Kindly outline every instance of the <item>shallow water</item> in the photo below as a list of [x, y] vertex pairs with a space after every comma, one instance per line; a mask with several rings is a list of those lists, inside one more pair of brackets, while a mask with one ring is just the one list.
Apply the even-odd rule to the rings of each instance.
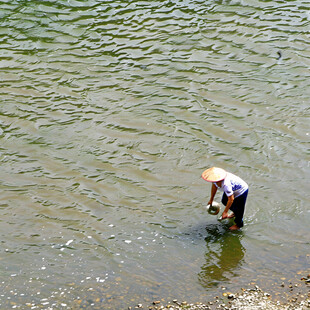
[[[66, 309], [83, 308], [126, 309], [129, 305], [161, 299], [168, 301], [175, 298], [190, 301], [204, 301], [224, 287], [236, 290], [251, 281], [276, 292], [280, 282], [297, 280], [309, 270], [309, 132], [309, 72], [310, 59], [309, 44], [310, 16], [307, 1], [126, 1], [0, 1], [1, 82], [0, 137], [1, 181], [0, 185], [1, 283], [0, 308]], [[205, 211], [211, 186], [200, 178], [202, 171], [211, 166], [219, 166], [237, 174], [249, 183], [250, 188], [245, 217], [245, 226], [240, 232], [230, 233], [227, 229], [229, 223], [219, 222]]]

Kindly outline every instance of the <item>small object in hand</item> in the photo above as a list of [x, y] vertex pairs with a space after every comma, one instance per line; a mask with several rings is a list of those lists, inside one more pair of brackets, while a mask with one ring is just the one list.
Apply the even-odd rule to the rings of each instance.
[[[230, 210], [228, 210], [228, 217], [224, 219], [230, 219], [235, 217], [234, 213]], [[221, 215], [218, 219], [220, 221], [224, 220], [223, 219]]]
[[214, 202], [210, 205], [209, 203], [206, 207], [207, 210], [209, 214], [213, 215], [217, 215], [218, 214], [220, 210], [220, 206], [219, 203], [215, 202]]

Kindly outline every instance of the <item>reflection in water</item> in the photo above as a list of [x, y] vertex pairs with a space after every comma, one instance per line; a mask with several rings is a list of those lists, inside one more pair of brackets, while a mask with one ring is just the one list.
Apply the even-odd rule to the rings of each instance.
[[206, 227], [208, 235], [205, 239], [206, 243], [205, 263], [201, 268], [201, 270], [198, 276], [200, 282], [203, 286], [208, 288], [214, 286], [216, 286], [224, 281], [227, 281], [236, 275], [236, 271], [241, 264], [243, 259], [245, 250], [240, 241], [242, 237], [242, 232], [229, 232], [223, 225], [213, 224]]

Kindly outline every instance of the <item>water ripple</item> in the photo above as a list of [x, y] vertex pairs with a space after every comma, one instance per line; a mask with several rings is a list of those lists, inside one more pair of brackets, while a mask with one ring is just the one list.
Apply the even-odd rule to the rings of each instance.
[[[204, 299], [205, 290], [214, 293], [214, 285], [244, 286], [247, 270], [260, 275], [262, 283], [266, 283], [263, 274], [279, 274], [279, 265], [286, 265], [284, 277], [292, 277], [296, 270], [286, 261], [305, 251], [308, 190], [304, 181], [309, 177], [309, 128], [307, 116], [309, 112], [309, 17], [307, 1], [282, 2], [236, 1], [95, 1], [2, 1], [0, 5], [1, 83], [0, 134], [2, 241], [5, 252], [2, 261], [4, 268], [1, 307], [11, 307], [11, 291], [16, 292], [15, 304], [38, 307], [45, 303], [61, 307], [64, 299], [68, 305], [76, 305], [78, 297], [112, 309], [129, 306], [119, 295], [139, 302], [143, 299]], [[201, 171], [211, 165], [222, 166], [246, 179], [251, 189], [246, 216], [244, 234], [233, 236], [226, 234], [226, 226], [207, 216], [202, 207], [208, 198], [209, 186], [200, 179]], [[232, 241], [238, 248], [234, 266], [229, 264], [228, 259], [233, 253], [224, 245]], [[277, 264], [267, 256], [259, 259], [256, 253], [266, 247], [278, 259]], [[214, 258], [234, 279], [234, 283], [214, 267]], [[303, 269], [303, 259], [296, 259], [296, 268]], [[297, 227], [299, 244], [291, 233]], [[68, 279], [65, 292], [62, 279]], [[184, 281], [191, 285], [184, 289]], [[212, 278], [212, 269], [218, 276]]]

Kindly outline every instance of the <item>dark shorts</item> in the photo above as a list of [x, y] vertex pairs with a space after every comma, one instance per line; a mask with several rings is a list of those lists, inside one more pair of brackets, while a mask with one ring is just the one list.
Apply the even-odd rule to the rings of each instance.
[[[234, 212], [235, 218], [234, 220], [236, 224], [239, 228], [243, 227], [243, 216], [245, 208], [246, 201], [248, 193], [248, 190], [246, 190], [243, 194], [234, 199], [232, 206], [231, 205], [230, 210]], [[226, 194], [224, 193], [222, 197], [222, 203], [226, 206], [228, 199]]]

